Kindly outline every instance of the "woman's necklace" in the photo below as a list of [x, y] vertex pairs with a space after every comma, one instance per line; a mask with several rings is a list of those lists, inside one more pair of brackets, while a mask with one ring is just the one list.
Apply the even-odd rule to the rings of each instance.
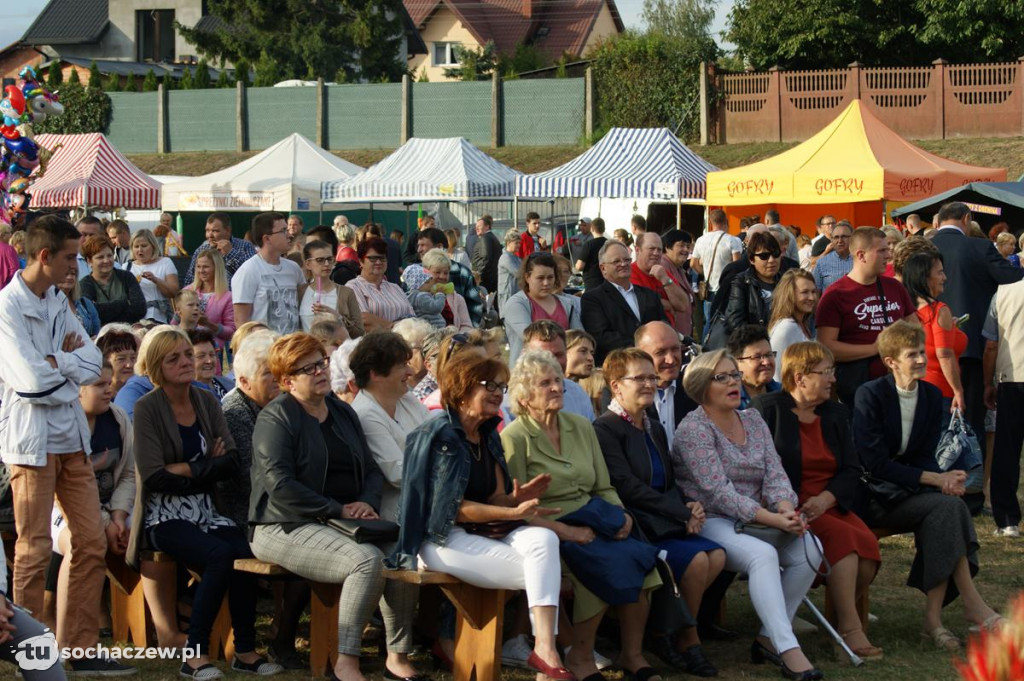
[[471, 453], [475, 461], [480, 462], [482, 458], [482, 443], [479, 442], [475, 443], [467, 441], [469, 442]]

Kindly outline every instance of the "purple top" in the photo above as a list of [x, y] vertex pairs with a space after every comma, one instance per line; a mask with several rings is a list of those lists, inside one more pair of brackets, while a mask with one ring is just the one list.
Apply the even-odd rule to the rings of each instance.
[[709, 517], [723, 517], [751, 521], [761, 507], [774, 511], [779, 501], [789, 501], [796, 507], [798, 500], [774, 446], [771, 433], [759, 413], [753, 409], [738, 411], [746, 436], [745, 445], [738, 446], [732, 442], [711, 422], [703, 408], [698, 408], [687, 415], [677, 428], [672, 447], [672, 457], [675, 467], [677, 482], [686, 497], [700, 502]]

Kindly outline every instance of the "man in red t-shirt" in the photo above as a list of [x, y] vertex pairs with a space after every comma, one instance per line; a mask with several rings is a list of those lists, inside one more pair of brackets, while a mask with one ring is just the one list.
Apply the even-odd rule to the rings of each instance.
[[[828, 347], [835, 357], [837, 373], [837, 390], [842, 401], [852, 408], [853, 398], [860, 381], [885, 375], [886, 370], [878, 355], [876, 340], [879, 333], [895, 321], [905, 318], [916, 324], [916, 308], [909, 294], [901, 282], [883, 275], [890, 249], [882, 231], [872, 227], [862, 227], [855, 230], [850, 243], [850, 251], [854, 261], [850, 273], [838, 280], [826, 290], [818, 305], [816, 319], [818, 341]], [[864, 360], [868, 360], [867, 373], [863, 371]]]
[[631, 283], [649, 288], [658, 293], [670, 324], [674, 326], [676, 315], [686, 312], [689, 308], [689, 301], [678, 282], [672, 279], [660, 261], [664, 252], [661, 236], [653, 232], [640, 232], [635, 245], [636, 260], [631, 266]]

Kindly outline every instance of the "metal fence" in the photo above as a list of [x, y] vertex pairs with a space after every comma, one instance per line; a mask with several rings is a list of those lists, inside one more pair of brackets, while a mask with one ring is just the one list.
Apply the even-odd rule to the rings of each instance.
[[577, 145], [587, 134], [585, 128], [587, 100], [583, 78], [560, 79], [432, 83], [355, 84], [307, 87], [211, 89], [149, 93], [111, 93], [112, 113], [106, 135], [124, 153], [247, 150], [263, 150], [295, 131], [330, 149], [396, 148], [410, 137], [464, 137], [478, 146], [526, 145]]

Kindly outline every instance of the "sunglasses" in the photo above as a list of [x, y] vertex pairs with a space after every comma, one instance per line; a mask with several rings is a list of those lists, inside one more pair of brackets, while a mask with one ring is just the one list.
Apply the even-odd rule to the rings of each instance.
[[781, 253], [761, 252], [752, 254], [752, 257], [764, 261], [766, 261], [772, 258], [781, 258]]

